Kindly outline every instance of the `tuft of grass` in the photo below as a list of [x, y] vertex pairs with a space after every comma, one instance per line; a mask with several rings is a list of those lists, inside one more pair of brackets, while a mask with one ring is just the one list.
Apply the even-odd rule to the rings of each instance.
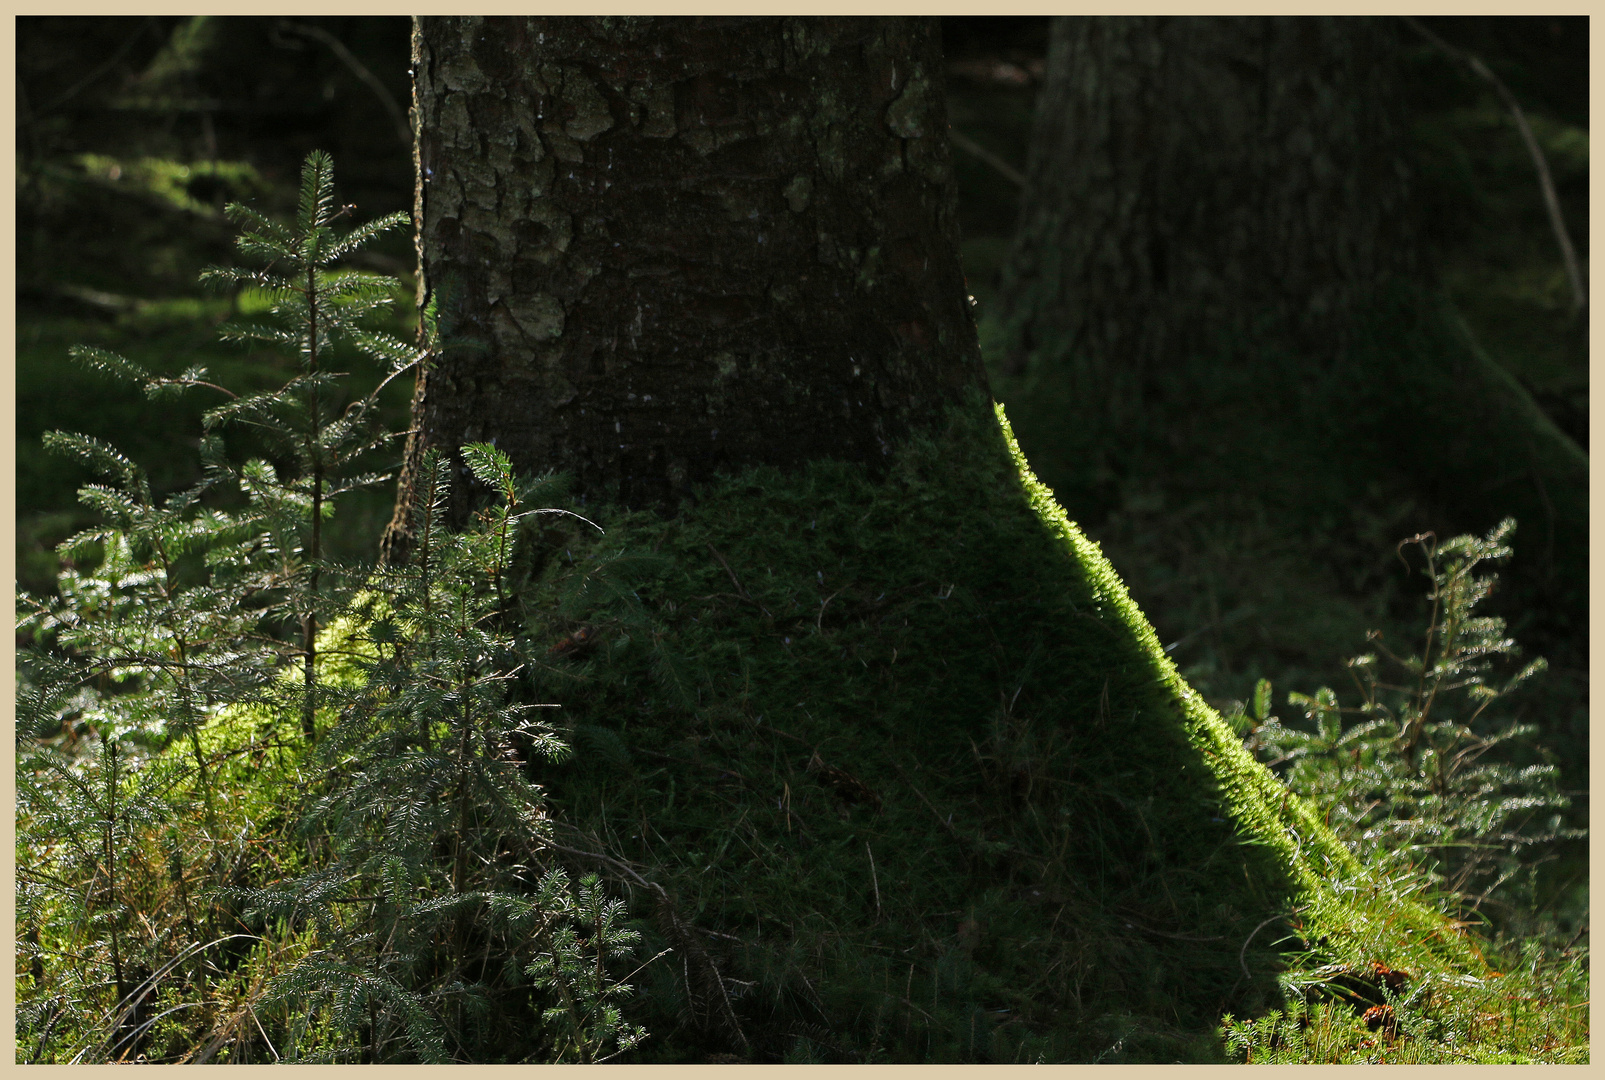
[[1224, 1017], [1222, 1031], [1228, 1048], [1238, 1060], [1252, 1064], [1530, 1064], [1584, 1064], [1589, 1061], [1588, 958], [1587, 950], [1552, 951], [1532, 940], [1511, 955], [1504, 971], [1489, 968], [1479, 974], [1407, 968], [1415, 957], [1395, 949], [1397, 967], [1375, 966], [1361, 972], [1337, 963], [1314, 970], [1312, 980], [1289, 979], [1290, 1004], [1255, 1018]]

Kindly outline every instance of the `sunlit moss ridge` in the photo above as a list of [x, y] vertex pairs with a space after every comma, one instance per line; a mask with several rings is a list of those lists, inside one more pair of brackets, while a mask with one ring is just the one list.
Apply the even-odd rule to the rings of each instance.
[[[576, 830], [574, 844], [626, 860], [662, 887], [728, 978], [722, 989], [661, 964], [640, 977], [649, 1056], [672, 1061], [720, 1050], [793, 1060], [1106, 1060], [1213, 1056], [1213, 1024], [1222, 1011], [1250, 1012], [1280, 999], [1279, 956], [1307, 937], [1346, 962], [1368, 962], [1381, 941], [1422, 942], [1447, 965], [1475, 962], [1468, 943], [1425, 905], [1373, 880], [1309, 809], [1248, 755], [1224, 722], [1183, 682], [1110, 565], [1030, 472], [1003, 416], [974, 404], [937, 435], [908, 442], [881, 476], [828, 460], [791, 474], [760, 468], [708, 486], [671, 517], [592, 504], [582, 510], [608, 530], [549, 520], [527, 546], [521, 587], [530, 694], [558, 704], [577, 755], [542, 771], [558, 818]], [[728, 995], [734, 1020], [707, 998]]]

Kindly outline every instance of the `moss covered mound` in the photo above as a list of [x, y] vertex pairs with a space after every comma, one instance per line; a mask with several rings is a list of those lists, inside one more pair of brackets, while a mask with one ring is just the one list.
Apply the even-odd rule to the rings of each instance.
[[1529, 654], [1548, 657], [1552, 674], [1532, 687], [1531, 712], [1545, 743], [1560, 752], [1569, 789], [1587, 788], [1586, 644], [1589, 517], [1587, 457], [1508, 371], [1486, 355], [1451, 303], [1415, 284], [1396, 282], [1379, 289], [1355, 319], [1346, 350], [1323, 361], [1286, 343], [1271, 324], [1258, 336], [1202, 343], [1166, 377], [1162, 395], [1144, 400], [1140, 416], [1116, 416], [1108, 403], [1119, 381], [1089, 374], [1064, 342], [1043, 345], [1041, 362], [1026, 378], [1004, 375], [1003, 326], [983, 316], [979, 333], [996, 391], [1005, 401], [1033, 466], [1103, 543], [1166, 638], [1187, 643], [1173, 654], [1199, 690], [1215, 701], [1248, 700], [1262, 675], [1287, 689], [1350, 684], [1342, 664], [1375, 628], [1394, 641], [1414, 640], [1421, 620], [1418, 587], [1393, 554], [1399, 539], [1420, 532], [1485, 534], [1507, 516], [1520, 522], [1515, 551], [1483, 613], [1500, 616]]
[[979, 405], [939, 436], [903, 446], [881, 479], [856, 466], [821, 461], [794, 475], [759, 469], [709, 487], [672, 518], [587, 506], [607, 535], [573, 523], [548, 527], [528, 548], [522, 594], [533, 693], [559, 711], [577, 755], [540, 770], [569, 856], [601, 866], [632, 895], [659, 949], [675, 949], [636, 976], [638, 1018], [655, 1033], [638, 1059], [1026, 1061], [1206, 1058], [1221, 1052], [1214, 1031], [1222, 1010], [1243, 1014], [1274, 1004], [1278, 959], [1340, 881], [1360, 873], [1345, 849], [1243, 749], [1224, 723], [1181, 681], [1111, 567], [1028, 471], [1004, 419]]

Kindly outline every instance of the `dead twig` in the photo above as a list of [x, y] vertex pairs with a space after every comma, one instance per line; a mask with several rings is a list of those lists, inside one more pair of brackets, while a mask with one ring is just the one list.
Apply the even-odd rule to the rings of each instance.
[[1246, 963], [1246, 951], [1251, 941], [1263, 928], [1280, 919], [1287, 919], [1305, 910], [1305, 907], [1299, 907], [1290, 912], [1275, 914], [1261, 922], [1246, 938], [1240, 950], [1239, 963], [1245, 978], [1252, 980], [1252, 976]]
[[963, 836], [954, 828], [949, 820], [943, 818], [935, 806], [909, 778], [900, 766], [894, 761], [893, 766], [910, 788], [930, 810], [937, 819], [955, 840], [963, 841]]
[[872, 884], [876, 907], [877, 919], [881, 918], [881, 899], [878, 887], [878, 877], [873, 858], [873, 854], [867, 839], [865, 845], [872, 877]]
[[710, 542], [706, 546], [715, 559], [726, 572], [737, 591], [737, 595], [742, 599], [754, 605], [772, 622], [774, 617], [765, 606], [750, 595], [741, 583], [725, 559]]
[[326, 46], [351, 72], [354, 76], [373, 92], [389, 116], [398, 139], [410, 149], [414, 140], [411, 125], [394, 97], [374, 73], [355, 56], [336, 36], [317, 26], [280, 20], [278, 27], [280, 31], [300, 35], [317, 41]]
[[1025, 188], [1025, 176], [1000, 157], [971, 140], [956, 129], [950, 127], [949, 136], [954, 145], [985, 163], [1018, 188]]
[[1411, 16], [1401, 16], [1415, 32], [1444, 53], [1465, 63], [1476, 75], [1489, 83], [1511, 114], [1535, 167], [1552, 229], [1559, 245], [1573, 297], [1574, 311], [1581, 312], [1586, 305], [1586, 293], [1577, 256], [1565, 224], [1546, 159], [1529, 125], [1524, 113], [1507, 87], [1477, 56], [1450, 44]]

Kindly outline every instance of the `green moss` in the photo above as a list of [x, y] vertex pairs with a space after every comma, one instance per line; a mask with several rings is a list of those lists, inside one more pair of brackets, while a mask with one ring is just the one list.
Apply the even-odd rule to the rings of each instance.
[[[1372, 297], [1340, 362], [1324, 368], [1297, 351], [1276, 351], [1272, 336], [1201, 345], [1192, 362], [1171, 373], [1164, 398], [1143, 403], [1143, 415], [1122, 422], [1108, 411], [1108, 385], [1077, 381], [1075, 360], [1045, 364], [1021, 378], [1003, 373], [1005, 328], [981, 306], [980, 339], [994, 382], [1037, 469], [1113, 556], [1193, 686], [1218, 705], [1246, 699], [1261, 676], [1290, 688], [1348, 684], [1341, 663], [1373, 629], [1395, 642], [1413, 639], [1423, 611], [1417, 587], [1393, 553], [1397, 541], [1418, 532], [1484, 532], [1507, 515], [1521, 522], [1522, 537], [1491, 608], [1531, 653], [1547, 656], [1557, 672], [1581, 671], [1587, 552], [1587, 468], [1582, 454], [1499, 364], [1487, 357], [1452, 305], [1414, 285], [1397, 281]], [[1536, 688], [1530, 715], [1566, 763], [1568, 787], [1586, 788], [1586, 744], [1581, 697], [1557, 677]]]
[[[717, 1022], [719, 988], [676, 961], [641, 975], [643, 1021], [656, 1034], [644, 1057], [672, 1061], [725, 1050], [770, 1060], [1133, 1060], [1196, 1057], [1223, 1010], [1248, 1015], [1275, 1004], [1290, 919], [1359, 963], [1380, 938], [1343, 932], [1366, 912], [1362, 870], [1308, 809], [1248, 756], [1222, 719], [1183, 683], [1113, 569], [1030, 473], [1006, 424], [976, 406], [937, 437], [910, 442], [881, 482], [852, 465], [820, 461], [793, 475], [760, 468], [710, 486], [672, 518], [586, 507], [607, 534], [553, 525], [532, 546], [523, 590], [531, 693], [560, 704], [577, 756], [542, 772], [556, 813], [588, 846], [628, 860], [665, 888], [696, 943], [719, 963], [742, 1035]], [[1395, 937], [1432, 938], [1445, 924], [1408, 900], [1382, 913]], [[1473, 962], [1458, 936], [1434, 946], [1445, 964]]]

